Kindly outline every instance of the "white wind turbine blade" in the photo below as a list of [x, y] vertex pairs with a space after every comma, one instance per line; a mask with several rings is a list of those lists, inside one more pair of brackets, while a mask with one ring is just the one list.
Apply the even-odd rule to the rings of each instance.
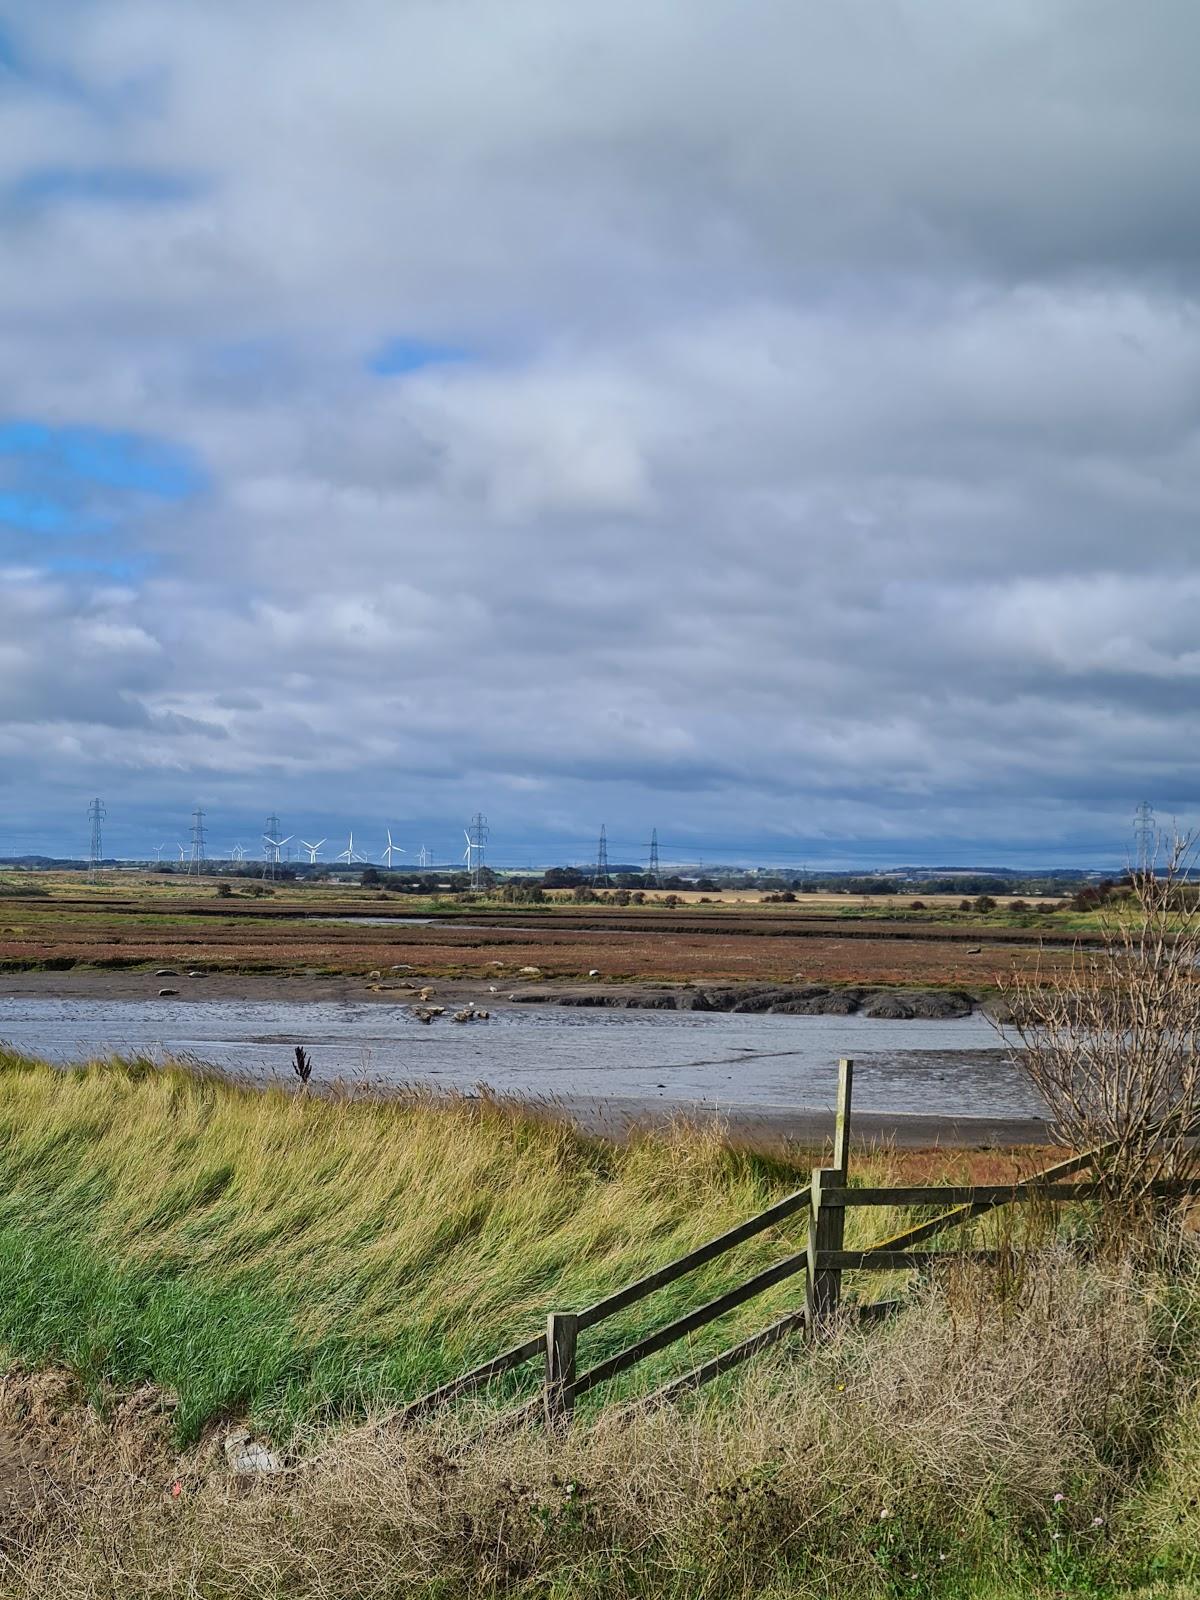
[[394, 844], [389, 827], [386, 831], [387, 843], [386, 847], [381, 853], [381, 858], [385, 860], [388, 867], [392, 867], [392, 855], [399, 853], [406, 853], [403, 848]]

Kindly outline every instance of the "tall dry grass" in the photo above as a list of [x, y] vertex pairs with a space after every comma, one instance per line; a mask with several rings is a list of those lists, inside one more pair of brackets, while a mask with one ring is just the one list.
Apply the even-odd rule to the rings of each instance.
[[400, 1596], [709, 1597], [1103, 1593], [1129, 1558], [1145, 1513], [1136, 1486], [1156, 1470], [1163, 1418], [1174, 1413], [1182, 1376], [1161, 1285], [1048, 1252], [1030, 1269], [1016, 1298], [968, 1269], [927, 1290], [893, 1326], [866, 1333], [844, 1325], [823, 1348], [794, 1347], [678, 1409], [611, 1414], [564, 1437], [488, 1432], [483, 1417], [459, 1412], [412, 1431], [397, 1431], [384, 1416], [356, 1429], [312, 1430], [282, 1474], [249, 1479], [229, 1473], [218, 1430], [182, 1457], [172, 1451], [169, 1421], [145, 1394], [116, 1407], [109, 1422], [43, 1380], [10, 1380], [0, 1412], [10, 1440], [48, 1432], [56, 1442], [24, 1517], [3, 1523], [4, 1594], [94, 1600], [191, 1595], [214, 1600], [380, 1600]]
[[[242, 1408], [283, 1435], [297, 1422], [414, 1396], [540, 1328], [549, 1309], [577, 1308], [739, 1221], [804, 1180], [798, 1166], [724, 1148], [717, 1133], [685, 1128], [615, 1148], [484, 1100], [326, 1098], [244, 1088], [198, 1072], [110, 1062], [67, 1072], [0, 1055], [0, 1341], [32, 1364], [63, 1359], [93, 1384], [155, 1382], [180, 1394], [180, 1430], [191, 1435], [214, 1413]], [[644, 1328], [803, 1244], [802, 1218], [595, 1331], [584, 1352], [601, 1358]], [[789, 1301], [787, 1285], [651, 1367], [645, 1381], [708, 1352]]]

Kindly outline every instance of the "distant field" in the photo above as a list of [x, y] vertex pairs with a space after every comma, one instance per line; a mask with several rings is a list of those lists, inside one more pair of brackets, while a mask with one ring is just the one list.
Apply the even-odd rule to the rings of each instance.
[[[430, 900], [338, 885], [277, 884], [269, 896], [255, 897], [256, 884], [232, 879], [230, 896], [219, 898], [217, 881], [115, 876], [94, 886], [75, 875], [11, 875], [0, 881], [0, 972], [90, 966], [113, 969], [176, 963], [228, 972], [363, 975], [401, 964], [432, 975], [487, 975], [498, 961], [511, 970], [532, 965], [548, 977], [577, 978], [596, 968], [608, 979], [808, 981], [956, 987], [984, 993], [1033, 960], [1052, 971], [1068, 960], [1071, 941], [1093, 937], [1094, 917], [1043, 910], [960, 912], [956, 897], [941, 897], [915, 912], [899, 897], [802, 896], [793, 904], [764, 904], [760, 895], [678, 897], [686, 903], [668, 909], [657, 896], [645, 906], [555, 904], [532, 906]], [[367, 917], [431, 917], [426, 926], [382, 925], [356, 920]]]

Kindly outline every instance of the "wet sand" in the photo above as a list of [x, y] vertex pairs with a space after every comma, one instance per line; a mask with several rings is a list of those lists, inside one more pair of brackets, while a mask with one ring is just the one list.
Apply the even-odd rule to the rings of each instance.
[[[891, 1148], [921, 1152], [938, 1148], [960, 1150], [991, 1150], [1046, 1146], [1051, 1142], [1048, 1122], [1038, 1118], [942, 1117], [919, 1114], [854, 1112], [852, 1145], [862, 1150]], [[714, 1111], [701, 1105], [687, 1111], [687, 1121], [703, 1125], [716, 1121], [732, 1143], [757, 1150], [819, 1149], [832, 1141], [834, 1117], [828, 1112], [804, 1109], [776, 1110], [730, 1105]], [[673, 1113], [645, 1100], [591, 1100], [581, 1097], [566, 1099], [546, 1108], [548, 1115], [565, 1117], [582, 1131], [611, 1139], [625, 1139], [640, 1129], [650, 1130], [671, 1124]]]

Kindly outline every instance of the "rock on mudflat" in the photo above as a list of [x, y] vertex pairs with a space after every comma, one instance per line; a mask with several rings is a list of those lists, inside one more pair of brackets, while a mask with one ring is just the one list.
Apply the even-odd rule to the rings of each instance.
[[533, 988], [508, 994], [511, 1003], [530, 1005], [558, 1005], [563, 1007], [697, 1011], [738, 1014], [810, 1016], [863, 1014], [871, 1018], [937, 1020], [967, 1017], [975, 1009], [972, 997], [964, 992], [878, 989], [860, 986], [837, 987], [810, 983], [799, 985], [639, 988], [612, 987]]

